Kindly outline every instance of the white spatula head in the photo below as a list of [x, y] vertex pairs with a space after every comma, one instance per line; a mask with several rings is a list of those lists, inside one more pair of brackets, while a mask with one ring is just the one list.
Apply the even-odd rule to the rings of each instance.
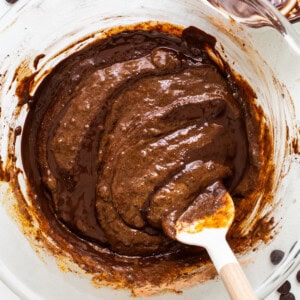
[[206, 192], [198, 196], [191, 206], [180, 216], [175, 225], [176, 233], [176, 239], [180, 241], [182, 236], [191, 235], [192, 240], [187, 244], [195, 245], [195, 234], [197, 234], [197, 243], [200, 236], [203, 235], [207, 236], [208, 232], [214, 232], [218, 230], [226, 235], [226, 232], [233, 222], [235, 211], [233, 200], [221, 183], [217, 182], [209, 187]]

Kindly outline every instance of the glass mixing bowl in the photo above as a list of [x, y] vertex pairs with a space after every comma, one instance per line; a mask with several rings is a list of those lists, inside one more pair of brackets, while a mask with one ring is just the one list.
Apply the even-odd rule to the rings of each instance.
[[[218, 38], [217, 49], [224, 58], [242, 77], [248, 81], [257, 94], [257, 102], [264, 111], [266, 123], [270, 126], [274, 144], [275, 179], [274, 190], [274, 202], [261, 212], [261, 217], [274, 218], [276, 225], [273, 239], [270, 243], [258, 245], [255, 250], [239, 257], [249, 279], [256, 290], [259, 298], [267, 299], [269, 294], [282, 283], [299, 262], [300, 218], [299, 220], [300, 201], [296, 201], [300, 191], [299, 180], [300, 176], [299, 135], [300, 99], [300, 47], [299, 38], [291, 26], [269, 3], [262, 1], [256, 6], [257, 1], [238, 1], [252, 7], [252, 14], [245, 15], [235, 8], [229, 10], [219, 5], [214, 6], [206, 1], [192, 0], [133, 0], [129, 1], [115, 0], [106, 1], [102, 0], [19, 0], [0, 20], [0, 103], [1, 107], [0, 132], [1, 169], [5, 168], [10, 161], [9, 150], [14, 140], [14, 129], [23, 125], [28, 111], [27, 104], [19, 107], [16, 89], [18, 81], [37, 71], [32, 89], [32, 93], [50, 69], [66, 57], [102, 36], [105, 30], [119, 26], [130, 25], [149, 21], [169, 23], [184, 26], [194, 25]], [[125, 291], [104, 288], [96, 289], [90, 283], [90, 277], [81, 273], [63, 272], [58, 268], [54, 259], [35, 246], [31, 247], [14, 220], [15, 195], [7, 182], [0, 182], [0, 230], [0, 278], [22, 299], [102, 299], [127, 299], [131, 296]], [[179, 299], [199, 299], [202, 294], [207, 299], [226, 299], [220, 280], [213, 280], [185, 290], [182, 294], [175, 296]], [[21, 135], [16, 136], [14, 152], [16, 159], [15, 163], [19, 171], [18, 182], [25, 198], [30, 201], [26, 187], [26, 177], [23, 170], [20, 148]], [[271, 264], [269, 258], [270, 252], [277, 248], [285, 251], [286, 257], [283, 263], [276, 267]], [[173, 293], [153, 297], [150, 299], [175, 299]], [[35, 58], [43, 53], [39, 60]]]

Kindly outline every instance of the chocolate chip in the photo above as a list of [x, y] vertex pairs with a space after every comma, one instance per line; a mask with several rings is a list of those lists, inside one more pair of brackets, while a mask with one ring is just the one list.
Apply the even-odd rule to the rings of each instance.
[[276, 250], [272, 251], [272, 252], [270, 256], [271, 262], [275, 265], [279, 264], [283, 258], [284, 256], [284, 252], [280, 250]]
[[20, 135], [22, 131], [22, 127], [21, 126], [17, 126], [15, 129], [15, 134], [16, 136]]
[[300, 271], [298, 271], [296, 275], [296, 278], [299, 283], [300, 283]]
[[287, 294], [289, 293], [291, 289], [291, 285], [289, 281], [285, 281], [277, 290], [280, 294]]
[[287, 293], [289, 294], [281, 295], [279, 299], [282, 300], [295, 300], [296, 299], [293, 293]]
[[19, 0], [7, 0], [5, 1], [11, 4], [13, 4], [17, 2]]

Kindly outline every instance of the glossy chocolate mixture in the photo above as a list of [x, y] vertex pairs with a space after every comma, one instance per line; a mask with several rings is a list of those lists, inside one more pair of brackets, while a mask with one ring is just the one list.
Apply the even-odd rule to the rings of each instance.
[[[26, 172], [35, 196], [33, 201], [45, 218], [53, 235], [71, 245], [74, 257], [87, 257], [85, 265], [86, 270], [110, 273], [117, 280], [126, 278], [125, 284], [141, 281], [158, 282], [185, 267], [195, 266], [207, 258], [202, 249], [181, 245], [170, 238], [166, 233], [171, 224], [202, 195], [210, 198], [219, 193], [213, 189], [217, 182], [222, 182], [232, 195], [245, 196], [249, 187], [243, 190], [238, 184], [247, 177], [250, 169], [251, 139], [255, 141], [255, 132], [250, 132], [245, 120], [244, 101], [239, 89], [228, 70], [222, 70], [208, 57], [207, 48], [214, 49], [215, 39], [197, 29], [191, 27], [184, 30], [181, 37], [154, 31], [131, 31], [119, 33], [97, 43], [64, 60], [46, 78], [35, 93], [25, 126], [22, 141], [22, 155]], [[246, 183], [254, 184], [253, 178]]]

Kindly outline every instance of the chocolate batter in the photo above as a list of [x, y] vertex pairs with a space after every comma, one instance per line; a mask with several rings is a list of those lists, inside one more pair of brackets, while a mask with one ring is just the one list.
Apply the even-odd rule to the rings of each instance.
[[252, 147], [257, 147], [254, 122], [245, 111], [247, 97], [226, 68], [222, 70], [210, 59], [206, 49], [213, 49], [216, 42], [214, 38], [195, 28], [189, 27], [183, 31], [181, 37], [157, 31], [128, 31], [113, 35], [84, 49], [61, 62], [44, 80], [34, 95], [22, 138], [22, 156], [25, 168], [34, 196], [34, 202], [45, 219], [44, 225], [54, 238], [70, 250], [75, 260], [85, 258], [82, 267], [91, 272], [98, 272], [108, 281], [118, 281], [128, 285], [160, 284], [165, 280], [172, 280], [186, 268], [197, 267], [200, 262], [208, 260], [204, 250], [183, 245], [171, 239], [167, 234], [169, 226], [195, 202], [209, 191], [213, 196], [215, 182], [222, 182], [235, 198], [238, 211], [238, 203], [255, 183], [255, 175], [253, 164], [259, 164], [259, 157], [253, 157]]

